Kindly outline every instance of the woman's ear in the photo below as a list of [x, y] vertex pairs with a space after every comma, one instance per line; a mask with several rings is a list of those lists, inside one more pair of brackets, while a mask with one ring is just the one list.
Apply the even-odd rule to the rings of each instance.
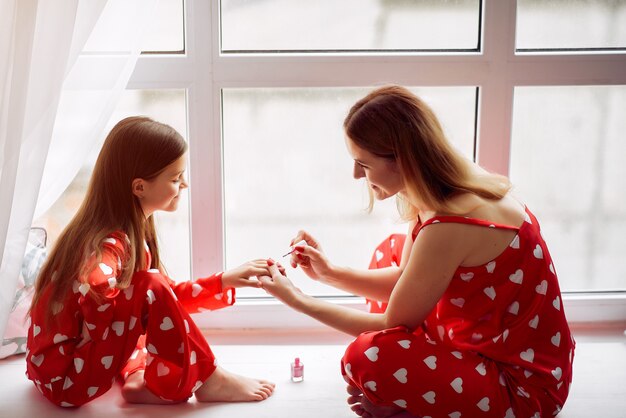
[[137, 178], [132, 181], [132, 193], [139, 198], [143, 198], [144, 194], [144, 180], [139, 178]]

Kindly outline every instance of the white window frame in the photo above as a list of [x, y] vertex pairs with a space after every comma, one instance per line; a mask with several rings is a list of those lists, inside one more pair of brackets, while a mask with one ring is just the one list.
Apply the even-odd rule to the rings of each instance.
[[[447, 55], [422, 53], [274, 54], [220, 54], [219, 1], [185, 0], [185, 55], [145, 55], [140, 57], [129, 84], [128, 89], [185, 89], [187, 93], [188, 133], [190, 144], [192, 278], [224, 269], [224, 233], [222, 160], [221, 91], [226, 87], [364, 87], [389, 82], [410, 86], [478, 86], [477, 162], [490, 170], [509, 175], [514, 87], [521, 86], [593, 85], [626, 85], [626, 55], [623, 51], [572, 53], [515, 53], [516, 0], [482, 0], [481, 52], [456, 53]], [[310, 328], [323, 327], [318, 322], [295, 312], [275, 301], [247, 302], [243, 301], [230, 308], [197, 316], [197, 323], [204, 328]], [[573, 323], [626, 320], [626, 292], [605, 293], [564, 293], [563, 298], [569, 321]], [[364, 310], [362, 299], [346, 297], [335, 301]]]

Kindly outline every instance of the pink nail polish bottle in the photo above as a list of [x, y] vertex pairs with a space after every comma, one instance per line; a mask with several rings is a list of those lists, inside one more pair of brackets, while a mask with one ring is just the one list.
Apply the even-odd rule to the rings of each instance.
[[295, 358], [295, 362], [291, 364], [291, 380], [294, 382], [302, 382], [303, 380], [303, 372], [304, 366], [302, 362], [301, 362], [299, 358]]

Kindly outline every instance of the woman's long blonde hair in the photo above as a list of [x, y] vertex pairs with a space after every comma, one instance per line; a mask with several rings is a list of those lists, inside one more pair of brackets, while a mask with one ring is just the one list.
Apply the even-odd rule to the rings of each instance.
[[[393, 85], [379, 88], [373, 91], [353, 105], [344, 121], [345, 133], [357, 146], [377, 156], [396, 161], [403, 176], [407, 196], [397, 195], [398, 206], [402, 219], [408, 221], [416, 219], [420, 209], [409, 202], [409, 198], [438, 213], [458, 213], [458, 209], [451, 202], [451, 198], [462, 193], [471, 193], [487, 199], [500, 199], [510, 190], [511, 185], [507, 177], [482, 171], [453, 148], [445, 136], [438, 120], [431, 108], [405, 88]], [[373, 205], [373, 197], [370, 193], [370, 210]]]
[[97, 160], [85, 197], [78, 211], [60, 235], [38, 277], [31, 309], [38, 303], [48, 286], [52, 286], [46, 318], [52, 317], [54, 303], [62, 302], [76, 280], [81, 281], [96, 266], [88, 261], [95, 255], [96, 264], [101, 258], [101, 247], [104, 239], [113, 232], [120, 231], [128, 235], [128, 242], [122, 241], [126, 248], [126, 260], [121, 260], [122, 270], [117, 287], [121, 289], [128, 287], [134, 272], [144, 268], [145, 260], [144, 240], [151, 251], [151, 268], [162, 269], [153, 217], [145, 217], [138, 199], [132, 192], [132, 181], [137, 178], [148, 180], [155, 178], [169, 165], [181, 157], [187, 151], [187, 144], [175, 129], [146, 117], [128, 117], [117, 123], [106, 138]]

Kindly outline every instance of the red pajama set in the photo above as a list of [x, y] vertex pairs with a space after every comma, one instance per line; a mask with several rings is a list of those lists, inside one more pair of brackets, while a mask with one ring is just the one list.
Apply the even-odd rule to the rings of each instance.
[[[415, 227], [413, 238], [424, 228], [439, 222], [449, 222], [512, 230], [518, 232], [512, 242], [498, 257], [481, 266], [458, 268], [445, 292], [421, 326], [414, 330], [402, 327], [361, 334], [347, 349], [342, 361], [342, 373], [376, 405], [401, 407], [417, 417], [482, 417], [516, 418], [549, 417], [558, 414], [567, 397], [572, 377], [572, 365], [575, 343], [565, 318], [560, 290], [554, 267], [536, 218], [527, 209], [525, 220], [519, 228], [469, 218], [453, 216], [437, 216]], [[373, 256], [370, 268], [380, 268], [399, 264], [405, 237], [393, 235], [380, 245]], [[384, 312], [386, 304], [368, 300], [371, 312]]]
[[[145, 370], [144, 378], [148, 389], [164, 400], [185, 401], [216, 369], [215, 358], [204, 337], [188, 314], [206, 310], [213, 310], [232, 305], [235, 300], [234, 288], [222, 289], [221, 273], [194, 281], [176, 284], [156, 268], [135, 272], [127, 289], [119, 290], [116, 285], [128, 249], [128, 239], [124, 233], [114, 233], [104, 240], [101, 249], [103, 258], [88, 275], [75, 283], [63, 302], [54, 304], [52, 318], [44, 322], [45, 308], [49, 305], [50, 289], [45, 290], [37, 306], [32, 309], [29, 328], [26, 374], [44, 396], [57, 405], [68, 407], [79, 406], [109, 391], [117, 376], [123, 378], [138, 370]], [[146, 245], [147, 267], [151, 264], [150, 253]]]

